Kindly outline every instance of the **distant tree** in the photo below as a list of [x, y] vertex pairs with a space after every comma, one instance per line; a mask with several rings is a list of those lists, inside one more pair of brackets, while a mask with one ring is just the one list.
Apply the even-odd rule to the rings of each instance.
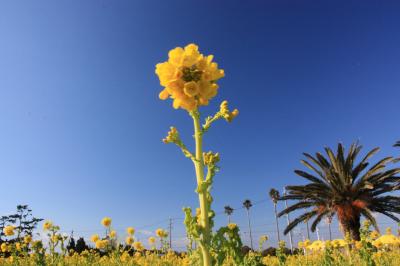
[[233, 208], [228, 205], [224, 207], [224, 211], [227, 216], [228, 216], [228, 224], [231, 223], [231, 216], [234, 210]]
[[71, 235], [69, 239], [69, 241], [66, 248], [69, 253], [71, 250], [76, 251], [76, 245], [74, 237]]
[[75, 251], [80, 254], [82, 251], [86, 250], [90, 249], [89, 248], [85, 242], [84, 238], [81, 237], [77, 240], [76, 245]]
[[3, 230], [4, 226], [12, 223], [15, 227], [16, 236], [15, 241], [20, 241], [22, 237], [33, 234], [33, 230], [36, 228], [38, 223], [44, 219], [33, 217], [31, 209], [26, 205], [17, 205], [17, 213], [6, 216], [2, 216], [0, 219], [0, 241], [4, 235]]
[[279, 191], [275, 190], [277, 189], [272, 188], [269, 192], [269, 195], [274, 205], [274, 210], [276, 226], [277, 235], [278, 243], [280, 242], [280, 238], [279, 225], [278, 220], [277, 207], [277, 203], [279, 199], [280, 196]]
[[253, 206], [251, 201], [248, 199], [247, 199], [243, 202], [243, 206], [247, 211], [248, 223], [250, 239], [251, 249], [253, 249], [253, 245], [252, 232], [250, 218], [250, 208]]

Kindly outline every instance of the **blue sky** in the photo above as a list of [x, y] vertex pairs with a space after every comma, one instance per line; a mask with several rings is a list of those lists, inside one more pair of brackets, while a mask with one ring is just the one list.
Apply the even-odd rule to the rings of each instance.
[[[178, 128], [188, 146], [192, 147], [192, 121], [185, 111], [172, 109], [170, 101], [160, 101], [157, 96], [161, 88], [154, 72], [155, 64], [166, 60], [169, 49], [195, 42], [204, 54], [213, 54], [227, 76], [220, 81], [219, 95], [201, 112], [205, 115], [216, 111], [220, 102], [225, 99], [240, 110], [240, 116], [231, 125], [220, 120], [205, 137], [205, 148], [221, 153], [221, 171], [216, 177], [213, 191], [215, 211], [220, 212], [226, 204], [237, 208], [245, 198], [260, 202], [252, 210], [255, 235], [273, 231], [272, 207], [267, 194], [271, 187], [282, 189], [285, 185], [300, 183], [301, 179], [293, 174], [293, 170], [301, 167], [302, 152], [317, 152], [340, 141], [347, 145], [358, 139], [368, 150], [379, 145], [382, 149], [377, 158], [398, 152], [390, 146], [399, 139], [400, 59], [400, 5], [394, 1], [203, 1], [99, 1], [1, 1], [0, 6], [0, 176], [2, 190], [0, 214], [10, 213], [20, 203], [29, 204], [37, 216], [51, 219], [67, 231], [74, 229], [77, 235], [87, 235], [102, 230], [99, 221], [104, 216], [112, 217], [116, 228], [121, 230], [129, 225], [150, 231], [159, 226], [166, 227], [168, 217], [174, 217], [174, 237], [184, 237], [181, 206], [197, 206], [194, 170], [191, 163], [173, 145], [164, 145], [161, 141], [172, 124]], [[246, 226], [244, 210], [236, 210], [233, 219], [240, 225]], [[217, 227], [227, 222], [225, 215], [217, 215]]]

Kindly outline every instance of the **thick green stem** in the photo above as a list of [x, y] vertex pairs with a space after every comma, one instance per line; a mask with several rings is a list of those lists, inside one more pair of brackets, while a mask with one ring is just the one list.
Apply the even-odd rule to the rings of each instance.
[[[201, 248], [204, 266], [212, 266], [211, 255], [209, 250], [210, 242], [210, 234], [209, 213], [209, 204], [207, 200], [207, 190], [201, 189], [198, 192], [200, 208], [201, 211], [200, 216], [200, 224], [203, 229], [203, 236]], [[193, 116], [195, 134], [194, 135], [196, 148], [195, 159], [194, 163], [196, 172], [197, 183], [198, 187], [202, 187], [202, 183], [204, 182], [204, 165], [203, 161], [202, 140], [202, 128], [200, 122], [200, 116], [197, 110], [191, 113], [192, 118]]]

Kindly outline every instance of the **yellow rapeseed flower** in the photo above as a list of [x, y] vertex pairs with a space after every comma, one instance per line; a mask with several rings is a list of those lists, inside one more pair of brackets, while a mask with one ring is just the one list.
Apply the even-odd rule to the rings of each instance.
[[133, 246], [135, 250], [140, 251], [144, 250], [144, 247], [142, 243], [138, 241], [137, 241], [133, 243]]
[[387, 234], [381, 236], [371, 243], [379, 249], [383, 245], [393, 246], [397, 246], [400, 245], [400, 241], [399, 238], [398, 238], [392, 234], [391, 235], [391, 231], [387, 231]]
[[192, 111], [200, 106], [205, 105], [217, 94], [218, 86], [215, 82], [225, 75], [223, 70], [218, 68], [218, 64], [212, 61], [213, 55], [205, 56], [200, 53], [196, 44], [190, 44], [183, 48], [177, 47], [171, 50], [168, 55], [168, 61], [156, 65], [155, 73], [159, 76], [160, 84], [164, 88], [159, 95], [160, 99], [165, 100], [169, 98], [173, 99], [173, 106], [175, 109], [182, 108], [188, 111]]
[[311, 245], [307, 246], [307, 248], [311, 250], [316, 251], [324, 249], [325, 245], [323, 241], [317, 240], [313, 242], [312, 241]]
[[32, 240], [32, 236], [28, 235], [27, 234], [24, 238], [24, 242], [25, 244], [29, 244]]
[[168, 236], [168, 233], [164, 230], [160, 228], [156, 230], [156, 235], [161, 238], [164, 238]]
[[111, 230], [109, 234], [110, 238], [115, 238], [117, 234], [115, 230], [112, 230], [112, 232]]
[[0, 247], [1, 251], [3, 252], [7, 252], [8, 250], [8, 245], [7, 244], [3, 242]]
[[49, 230], [53, 225], [54, 224], [50, 221], [48, 220], [44, 222], [43, 227], [44, 230]]
[[14, 231], [15, 227], [11, 225], [7, 225], [9, 226], [5, 226], [3, 229], [3, 233], [6, 235], [4, 236], [10, 236], [14, 235]]
[[370, 237], [373, 239], [375, 239], [379, 237], [379, 233], [375, 230], [370, 233]]
[[105, 249], [107, 247], [108, 241], [109, 240], [104, 239], [106, 240], [100, 240], [100, 239], [96, 241], [95, 244], [96, 248], [99, 249]]
[[230, 230], [234, 230], [237, 226], [238, 225], [234, 223], [230, 223], [229, 222], [228, 227]]
[[127, 236], [125, 240], [125, 243], [128, 245], [132, 245], [132, 244], [134, 241], [133, 237], [131, 236]]
[[156, 241], [156, 238], [151, 236], [151, 237], [148, 238], [148, 242], [150, 245], [154, 245]]
[[101, 222], [101, 224], [105, 227], [109, 227], [111, 225], [112, 219], [108, 217], [104, 217]]
[[100, 239], [98, 234], [95, 234], [91, 236], [91, 240], [94, 244], [95, 243]]
[[134, 235], [135, 231], [136, 230], [132, 227], [128, 227], [126, 230], [127, 234], [130, 235]]

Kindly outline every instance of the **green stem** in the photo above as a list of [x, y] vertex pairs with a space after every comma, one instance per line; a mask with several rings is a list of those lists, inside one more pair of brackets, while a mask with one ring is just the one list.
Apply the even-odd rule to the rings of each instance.
[[[209, 250], [210, 242], [210, 227], [208, 215], [209, 213], [209, 205], [207, 199], [207, 190], [200, 190], [198, 194], [201, 213], [200, 216], [200, 224], [203, 229], [203, 235], [202, 244], [200, 245], [202, 253], [203, 261], [203, 266], [211, 266], [211, 255]], [[196, 151], [195, 155], [196, 159], [194, 162], [195, 166], [197, 182], [198, 187], [201, 187], [204, 180], [204, 165], [203, 161], [202, 140], [202, 128], [200, 122], [200, 116], [197, 110], [191, 113], [194, 123], [194, 129], [195, 133], [194, 135], [196, 147]]]

